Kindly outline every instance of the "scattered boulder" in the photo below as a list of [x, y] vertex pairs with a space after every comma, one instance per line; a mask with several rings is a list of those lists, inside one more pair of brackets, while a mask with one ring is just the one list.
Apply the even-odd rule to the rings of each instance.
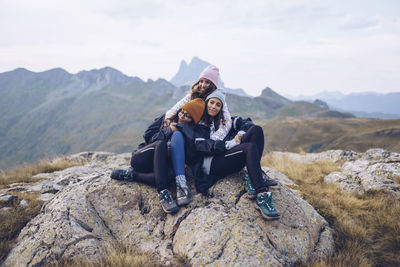
[[107, 247], [115, 242], [134, 246], [143, 251], [152, 252], [162, 262], [173, 262], [178, 256], [186, 259], [192, 265], [262, 266], [268, 264], [274, 266], [288, 266], [300, 261], [308, 262], [326, 259], [333, 252], [333, 242], [332, 233], [325, 219], [316, 212], [313, 207], [283, 184], [292, 182], [285, 176], [271, 170], [268, 175], [279, 181], [279, 185], [272, 189], [276, 207], [281, 214], [281, 219], [276, 221], [265, 221], [255, 207], [255, 202], [247, 198], [243, 180], [244, 171], [221, 180], [210, 189], [210, 198], [195, 192], [192, 178], [188, 178], [193, 201], [174, 215], [166, 215], [159, 204], [156, 189], [140, 183], [115, 181], [108, 178], [113, 168], [129, 166], [130, 154], [96, 153], [84, 152], [71, 157], [86, 160], [85, 166], [74, 167], [50, 174], [42, 174], [50, 181], [61, 187], [51, 200], [45, 203], [40, 214], [29, 222], [19, 235], [16, 246], [11, 250], [4, 263], [5, 266], [39, 266], [49, 264], [65, 257], [71, 259], [81, 256], [102, 258]]
[[56, 194], [50, 193], [43, 193], [45, 194], [41, 194], [37, 199], [43, 201], [48, 201], [52, 199], [55, 195]]
[[18, 200], [18, 197], [14, 195], [10, 195], [5, 193], [1, 194], [0, 195], [0, 203], [4, 205], [7, 205], [12, 203]]
[[369, 190], [383, 190], [399, 199], [400, 199], [400, 184], [394, 181], [393, 178], [400, 177], [400, 153], [391, 152], [381, 149], [371, 149], [361, 154], [356, 160], [345, 162], [341, 165], [341, 172], [333, 172], [325, 177], [325, 181], [328, 182], [338, 184], [339, 187], [346, 191], [362, 194]]
[[19, 205], [23, 207], [27, 207], [29, 202], [25, 199], [23, 199], [21, 200]]

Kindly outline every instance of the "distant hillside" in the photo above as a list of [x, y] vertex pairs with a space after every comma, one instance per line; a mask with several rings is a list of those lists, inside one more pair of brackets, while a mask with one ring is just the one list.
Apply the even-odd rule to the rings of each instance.
[[285, 105], [276, 110], [276, 116], [283, 117], [313, 117], [317, 118], [326, 117], [330, 117], [345, 118], [356, 117], [349, 113], [344, 113], [336, 111], [330, 110], [326, 108], [321, 107], [315, 104], [304, 101], [298, 101]]
[[[108, 67], [71, 74], [62, 69], [54, 69], [37, 73], [22, 68], [0, 74], [0, 115], [2, 119], [0, 126], [0, 169], [10, 168], [23, 162], [32, 162], [39, 158], [51, 157], [62, 154], [68, 154], [91, 150], [102, 150], [119, 153], [131, 151], [142, 139], [142, 134], [151, 121], [171, 107], [189, 91], [189, 86], [177, 87], [163, 79], [144, 81], [137, 77], [129, 77], [115, 69]], [[311, 117], [319, 117], [322, 111], [330, 116], [338, 116], [330, 113], [317, 105], [309, 104], [304, 109], [301, 102], [292, 102], [276, 93], [271, 88], [266, 88], [259, 97], [254, 98], [230, 94], [226, 95], [230, 114], [264, 120], [278, 116]]]
[[364, 152], [370, 148], [383, 148], [392, 151], [400, 151], [400, 119], [392, 120], [383, 120], [359, 118], [303, 118], [275, 118], [267, 121], [257, 121], [264, 129], [266, 143], [266, 150], [271, 151], [275, 150], [279, 151], [302, 152], [319, 152], [331, 149], [353, 150], [359, 152]]
[[72, 75], [60, 69], [56, 69], [39, 73], [35, 73], [22, 69], [0, 74], [0, 112], [2, 119], [0, 131], [0, 168], [11, 166], [17, 162], [30, 162], [38, 158], [89, 150], [129, 151], [140, 140], [144, 128], [157, 116], [163, 113], [184, 95], [184, 88], [177, 88], [163, 79], [145, 82], [136, 77], [129, 77], [112, 68], [104, 68], [99, 70], [85, 71]]

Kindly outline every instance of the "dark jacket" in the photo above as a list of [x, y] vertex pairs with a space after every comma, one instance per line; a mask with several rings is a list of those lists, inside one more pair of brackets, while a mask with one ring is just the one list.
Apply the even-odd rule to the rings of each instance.
[[195, 157], [192, 163], [189, 165], [192, 171], [194, 178], [195, 183], [196, 191], [205, 195], [208, 193], [208, 188], [215, 184], [219, 177], [205, 174], [202, 170], [203, 161], [205, 156], [209, 156], [225, 152], [225, 142], [217, 140], [210, 140], [210, 128], [204, 125], [199, 124], [194, 127], [194, 137]]
[[[143, 136], [144, 140], [134, 151], [133, 153], [138, 150], [156, 141], [165, 141], [167, 144], [170, 139], [173, 133], [172, 129], [169, 127], [162, 128], [165, 116], [166, 115], [162, 115], [162, 116], [155, 118], [154, 122], [147, 128]], [[195, 154], [193, 130], [188, 124], [179, 124], [179, 122], [176, 126], [179, 130], [179, 131], [183, 133], [185, 140], [185, 155], [188, 162], [192, 162]]]
[[192, 164], [189, 164], [195, 179], [195, 184], [197, 192], [207, 195], [208, 193], [208, 189], [216, 183], [220, 178], [213, 175], [209, 175], [205, 174], [202, 170], [203, 160], [205, 156], [209, 156], [218, 154], [226, 152], [225, 145], [225, 141], [233, 139], [240, 130], [246, 131], [254, 124], [250, 118], [244, 119], [240, 117], [236, 116], [232, 118], [232, 127], [230, 131], [224, 141], [214, 140], [210, 140], [210, 128], [206, 126], [198, 124], [194, 129], [194, 139], [196, 157]]
[[135, 151], [140, 149], [147, 145], [159, 140], [166, 141], [166, 142], [171, 138], [172, 134], [172, 128], [168, 127], [161, 129], [164, 119], [165, 115], [162, 115], [162, 116], [155, 118], [154, 122], [147, 128], [143, 136], [144, 140], [144, 142], [140, 143], [136, 149], [135, 150]]

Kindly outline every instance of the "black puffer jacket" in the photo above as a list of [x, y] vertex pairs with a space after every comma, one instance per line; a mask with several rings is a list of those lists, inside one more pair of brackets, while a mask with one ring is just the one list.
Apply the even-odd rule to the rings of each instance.
[[[159, 140], [167, 142], [170, 140], [173, 133], [172, 129], [170, 127], [162, 128], [163, 123], [164, 121], [165, 115], [156, 118], [152, 124], [147, 128], [143, 136], [144, 140], [134, 151], [133, 153], [147, 145]], [[185, 140], [185, 155], [188, 162], [192, 162], [194, 160], [196, 148], [195, 150], [194, 145], [194, 132], [192, 128], [187, 124], [182, 124], [178, 123], [176, 126], [179, 130], [179, 131], [183, 133]]]
[[144, 140], [144, 142], [140, 143], [138, 146], [135, 150], [135, 151], [142, 148], [147, 145], [159, 140], [167, 141], [171, 138], [172, 134], [172, 128], [168, 127], [161, 129], [164, 119], [165, 115], [162, 115], [162, 116], [155, 118], [154, 122], [147, 128], [143, 136]]
[[195, 156], [193, 161], [189, 165], [191, 169], [195, 179], [195, 183], [196, 191], [205, 195], [208, 193], [208, 188], [215, 184], [218, 178], [212, 175], [207, 175], [202, 171], [202, 167], [203, 161], [205, 156], [209, 156], [225, 152], [225, 142], [217, 140], [210, 140], [210, 128], [204, 125], [198, 124], [194, 129], [194, 140]]

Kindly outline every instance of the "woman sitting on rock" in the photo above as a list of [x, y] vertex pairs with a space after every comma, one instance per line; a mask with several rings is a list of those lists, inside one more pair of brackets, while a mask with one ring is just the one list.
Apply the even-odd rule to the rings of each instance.
[[[190, 202], [188, 194], [184, 194], [177, 192], [177, 198], [178, 206], [172, 197], [168, 189], [168, 185], [171, 180], [168, 174], [169, 169], [167, 160], [169, 160], [167, 143], [171, 143], [175, 148], [180, 146], [173, 143], [177, 141], [173, 137], [173, 133], [181, 131], [187, 131], [192, 128], [198, 123], [204, 112], [205, 103], [202, 99], [198, 98], [188, 102], [183, 105], [176, 114], [168, 119], [168, 124], [164, 123], [164, 115], [156, 119], [148, 128], [144, 134], [145, 141], [142, 143], [133, 151], [131, 159], [131, 167], [126, 170], [122, 169], [113, 170], [110, 178], [125, 181], [136, 181], [151, 185], [156, 185], [159, 196], [159, 200], [165, 213], [175, 213], [179, 209], [178, 205], [183, 205]], [[171, 150], [171, 159], [174, 165], [182, 164], [181, 156]], [[185, 161], [183, 158], [183, 170]]]
[[201, 120], [194, 129], [195, 147], [196, 151], [199, 156], [191, 166], [195, 179], [196, 190], [206, 195], [209, 188], [220, 179], [230, 174], [240, 171], [246, 165], [248, 173], [245, 178], [247, 192], [250, 199], [256, 199], [256, 206], [260, 211], [263, 217], [267, 219], [279, 219], [280, 215], [274, 207], [273, 202], [272, 193], [267, 190], [268, 186], [277, 185], [275, 181], [270, 179], [262, 170], [260, 162], [264, 146], [264, 137], [262, 128], [259, 126], [244, 127], [246, 131], [239, 131], [233, 139], [228, 141], [219, 141], [211, 140], [210, 136], [220, 128], [220, 116], [222, 108], [226, 104], [224, 92], [218, 89], [206, 97], [206, 109]]

